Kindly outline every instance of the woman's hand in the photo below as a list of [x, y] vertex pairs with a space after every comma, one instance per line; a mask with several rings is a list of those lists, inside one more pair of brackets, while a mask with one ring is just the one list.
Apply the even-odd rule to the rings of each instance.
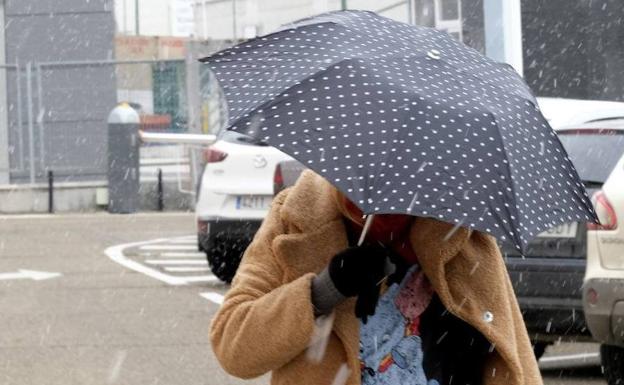
[[327, 314], [336, 305], [347, 297], [357, 297], [355, 313], [357, 317], [366, 322], [367, 317], [374, 314], [378, 299], [380, 286], [386, 275], [387, 262], [392, 252], [380, 245], [364, 245], [345, 249], [333, 257], [328, 266], [313, 282], [312, 289], [313, 293], [312, 298], [318, 314]]

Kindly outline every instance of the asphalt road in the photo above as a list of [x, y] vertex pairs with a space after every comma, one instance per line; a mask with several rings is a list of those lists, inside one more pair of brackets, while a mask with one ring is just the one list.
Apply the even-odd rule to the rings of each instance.
[[[241, 381], [224, 374], [208, 345], [208, 325], [228, 287], [210, 275], [203, 257], [194, 247], [194, 217], [190, 214], [143, 214], [131, 215], [85, 214], [76, 215], [0, 217], [0, 384], [88, 385], [93, 384], [164, 384], [168, 385], [211, 384], [268, 384], [267, 376], [251, 381]], [[552, 368], [544, 373], [546, 384], [605, 384], [598, 367], [591, 364], [596, 345], [562, 344], [551, 350], [548, 366]], [[571, 371], [558, 368], [556, 356], [579, 356], [587, 353], [590, 361]]]

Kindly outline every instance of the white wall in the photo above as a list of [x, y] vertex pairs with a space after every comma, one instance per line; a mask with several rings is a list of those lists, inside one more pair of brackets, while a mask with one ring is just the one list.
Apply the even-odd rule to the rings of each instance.
[[[349, 9], [362, 9], [376, 12], [387, 7], [397, 4], [401, 0], [392, 0], [388, 1], [384, 0], [348, 0], [348, 5]], [[408, 5], [407, 1], [403, 5], [397, 6], [380, 14], [383, 16], [402, 22], [408, 22]]]
[[[190, 36], [194, 28], [185, 24], [191, 22], [192, 3], [196, 0], [139, 0], [139, 29], [140, 35], [147, 36]], [[115, 0], [115, 15], [117, 27], [117, 32], [121, 34], [136, 35], [135, 19], [136, 15], [135, 0]]]
[[[341, 0], [236, 0], [236, 38], [251, 38], [254, 31], [259, 35], [269, 33], [283, 25], [293, 21], [320, 13], [340, 9], [341, 5]], [[232, 1], [195, 0], [194, 10], [195, 14], [195, 35], [202, 38], [221, 39], [232, 39], [234, 27], [232, 16], [233, 12]], [[376, 11], [389, 5], [396, 4], [399, 0], [348, 0], [348, 9], [364, 9]], [[408, 20], [407, 13], [407, 4], [383, 13], [382, 15], [406, 22]]]

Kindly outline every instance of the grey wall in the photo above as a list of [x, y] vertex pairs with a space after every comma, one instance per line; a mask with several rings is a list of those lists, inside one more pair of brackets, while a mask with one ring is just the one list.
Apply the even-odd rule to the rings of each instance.
[[[522, 21], [524, 65], [524, 77], [536, 95], [547, 96], [588, 99], [624, 100], [624, 0], [522, 0]], [[483, 22], [483, 0], [462, 0], [463, 36], [466, 44], [484, 53], [485, 40]], [[424, 2], [432, 0], [418, 0]]]
[[[29, 62], [33, 64], [32, 92], [36, 173], [39, 178], [43, 177], [47, 169], [51, 169], [63, 180], [104, 179], [106, 170], [106, 116], [116, 103], [114, 68], [110, 66], [84, 66], [78, 65], [42, 66], [40, 76], [37, 72], [36, 63], [109, 60], [113, 58], [114, 21], [112, 0], [6, 0], [6, 63], [19, 63], [23, 70]], [[29, 173], [28, 103], [26, 73], [22, 73], [21, 90], [22, 128], [18, 124], [18, 108], [16, 71], [11, 69], [8, 73], [9, 115], [10, 144], [14, 149], [11, 154], [12, 182], [19, 182], [27, 180]], [[41, 99], [39, 99], [38, 74], [41, 80]], [[20, 160], [25, 160], [23, 169]]]
[[[8, 104], [6, 99], [7, 95], [6, 90], [6, 68], [0, 68], [0, 186], [7, 184], [10, 182], [9, 143], [7, 111]], [[0, 63], [5, 63], [5, 40], [4, 35], [5, 30], [4, 21], [4, 0], [0, 0]]]
[[485, 54], [484, 14], [483, 0], [470, 0], [462, 2], [462, 24], [463, 42], [467, 45]]
[[624, 2], [617, 0], [592, 1], [588, 0], [523, 0], [523, 41], [525, 48], [525, 76], [532, 87], [539, 95], [594, 99], [624, 100]]

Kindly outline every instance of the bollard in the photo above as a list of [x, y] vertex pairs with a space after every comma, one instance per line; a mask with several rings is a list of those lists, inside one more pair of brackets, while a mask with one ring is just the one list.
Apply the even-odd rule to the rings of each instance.
[[132, 213], [138, 211], [139, 201], [139, 149], [140, 143], [138, 135], [140, 120], [138, 113], [126, 103], [121, 103], [110, 112], [108, 119], [108, 187], [109, 197], [108, 212], [113, 213]]
[[164, 197], [163, 180], [163, 176], [162, 169], [160, 168], [158, 169], [157, 180], [157, 205], [158, 211], [163, 211], [164, 209]]
[[49, 169], [48, 174], [48, 212], [50, 213], [54, 213], [54, 180], [53, 171]]

